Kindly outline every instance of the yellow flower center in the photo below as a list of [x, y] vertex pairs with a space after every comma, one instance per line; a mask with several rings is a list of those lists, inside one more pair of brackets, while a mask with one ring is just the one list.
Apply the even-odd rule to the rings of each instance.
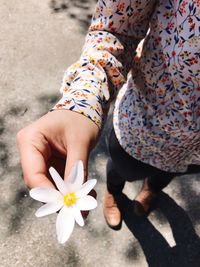
[[71, 193], [65, 195], [64, 198], [64, 202], [66, 206], [70, 206], [74, 204], [74, 202], [75, 204], [77, 199], [75, 193], [71, 192]]

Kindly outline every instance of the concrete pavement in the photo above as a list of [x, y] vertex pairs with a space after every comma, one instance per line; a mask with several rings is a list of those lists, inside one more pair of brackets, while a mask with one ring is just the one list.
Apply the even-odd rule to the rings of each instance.
[[31, 1], [1, 0], [0, 11], [0, 132], [0, 267], [104, 267], [147, 267], [175, 267], [200, 267], [200, 261], [200, 198], [199, 175], [178, 177], [174, 180], [161, 196], [157, 208], [147, 219], [135, 217], [132, 212], [131, 202], [141, 185], [140, 181], [126, 185], [125, 192], [129, 199], [125, 195], [120, 202], [124, 217], [122, 231], [114, 232], [106, 226], [102, 212], [102, 199], [105, 186], [105, 166], [107, 155], [104, 134], [97, 147], [91, 156], [89, 177], [98, 179], [97, 190], [99, 207], [89, 215], [86, 225], [83, 229], [77, 226], [68, 243], [64, 247], [57, 243], [55, 232], [55, 224], [56, 214], [39, 219], [35, 218], [34, 213], [40, 204], [28, 197], [28, 192], [23, 183], [18, 154], [15, 142], [15, 136], [18, 130], [38, 118], [52, 107], [59, 97], [59, 88], [64, 70], [79, 57], [84, 38], [94, 4], [92, 0], [77, 1], [55, 0]]

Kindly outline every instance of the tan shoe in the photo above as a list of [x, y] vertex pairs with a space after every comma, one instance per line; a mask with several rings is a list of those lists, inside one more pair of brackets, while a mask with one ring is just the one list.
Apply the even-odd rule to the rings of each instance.
[[148, 180], [147, 177], [144, 181], [143, 186], [141, 190], [137, 196], [136, 197], [134, 203], [134, 213], [139, 216], [144, 216], [149, 214], [151, 208], [153, 203], [155, 200], [157, 196], [157, 194], [151, 191], [151, 190], [148, 184]]
[[121, 213], [118, 207], [115, 199], [113, 195], [107, 191], [104, 196], [103, 210], [105, 219], [108, 226], [114, 230], [120, 230], [121, 228], [122, 222]]

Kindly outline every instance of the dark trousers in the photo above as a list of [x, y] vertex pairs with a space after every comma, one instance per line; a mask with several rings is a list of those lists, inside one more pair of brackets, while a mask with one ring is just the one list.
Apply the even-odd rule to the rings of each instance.
[[117, 139], [113, 128], [109, 138], [109, 147], [110, 157], [107, 163], [107, 188], [110, 193], [114, 194], [118, 194], [122, 192], [124, 186], [126, 181], [131, 182], [135, 180], [140, 180], [148, 178], [148, 184], [150, 188], [153, 192], [158, 193], [164, 188], [168, 185], [175, 176], [179, 176], [185, 174], [189, 174], [196, 173], [200, 172], [200, 165], [190, 165], [185, 173], [172, 173], [164, 171], [135, 159], [128, 154], [120, 145]]

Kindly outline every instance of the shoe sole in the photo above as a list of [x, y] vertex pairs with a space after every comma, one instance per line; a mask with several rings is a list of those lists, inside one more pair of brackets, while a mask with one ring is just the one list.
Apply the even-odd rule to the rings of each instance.
[[121, 229], [122, 225], [122, 221], [117, 225], [110, 225], [104, 216], [106, 223], [109, 227], [110, 228], [113, 230], [117, 231]]

